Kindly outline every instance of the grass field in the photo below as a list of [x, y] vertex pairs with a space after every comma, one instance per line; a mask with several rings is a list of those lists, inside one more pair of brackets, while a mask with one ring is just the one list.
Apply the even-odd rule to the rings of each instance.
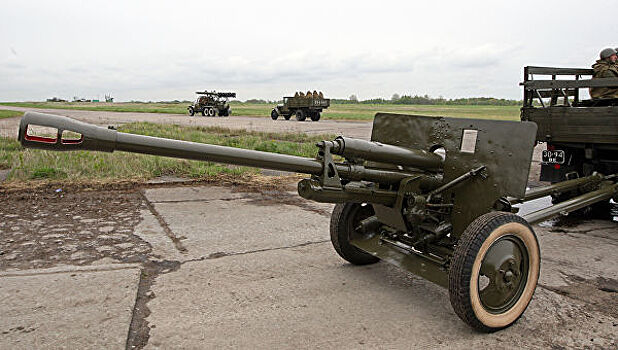
[[[121, 152], [110, 153], [81, 151], [71, 152], [59, 152], [30, 149], [23, 149], [17, 141], [6, 138], [0, 138], [0, 169], [10, 169], [6, 184], [42, 180], [49, 180], [71, 182], [131, 180], [137, 182], [164, 175], [169, 175], [199, 179], [204, 179], [215, 175], [226, 174], [239, 175], [258, 172], [253, 168], [233, 167], [211, 163]], [[316, 152], [315, 143], [321, 140], [333, 138], [335, 135], [309, 135], [297, 133], [278, 134], [259, 132], [250, 132], [213, 127], [188, 127], [173, 125], [162, 125], [150, 123], [131, 123], [119, 127], [120, 131], [132, 133], [249, 149], [310, 157], [314, 157]]]
[[[379, 105], [363, 104], [334, 104], [322, 113], [322, 119], [347, 120], [372, 120], [375, 114], [379, 112], [402, 113], [435, 116], [443, 116], [511, 120], [517, 120], [519, 116], [519, 106], [474, 106], [438, 105], [405, 105], [383, 104]], [[65, 103], [53, 102], [15, 102], [13, 103], [0, 103], [7, 106], [13, 106], [39, 108], [47, 108], [131, 112], [165, 113], [186, 114], [187, 103], [75, 103], [69, 102]], [[237, 115], [269, 118], [273, 105], [267, 104], [259, 104], [239, 103], [233, 102], [232, 107], [233, 115]]]
[[23, 112], [8, 110], [0, 110], [0, 119], [7, 118], [15, 117], [23, 115]]

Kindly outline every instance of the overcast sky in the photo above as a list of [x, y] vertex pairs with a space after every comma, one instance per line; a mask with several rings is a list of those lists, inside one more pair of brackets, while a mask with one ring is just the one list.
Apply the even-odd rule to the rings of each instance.
[[236, 91], [239, 99], [259, 98], [275, 100], [298, 90], [322, 90], [329, 97], [346, 98], [353, 93], [362, 99], [377, 97], [390, 98], [392, 94], [426, 94], [451, 98], [486, 96], [521, 99], [520, 83], [524, 64], [572, 67], [590, 67], [603, 47], [618, 47], [618, 4], [615, 0], [597, 1], [370, 1], [207, 1], [11, 1], [0, 2], [0, 101], [40, 100], [54, 96], [96, 98], [110, 92], [118, 101], [192, 99], [196, 90], [210, 89]]

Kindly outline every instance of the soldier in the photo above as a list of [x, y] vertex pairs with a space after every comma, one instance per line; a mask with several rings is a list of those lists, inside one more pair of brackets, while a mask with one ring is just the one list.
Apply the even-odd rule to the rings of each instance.
[[[618, 66], [616, 62], [618, 58], [616, 49], [607, 48], [600, 51], [600, 59], [596, 61], [596, 63], [592, 65], [594, 71], [593, 75], [593, 79], [602, 78], [618, 78]], [[618, 87], [596, 87], [594, 88], [590, 88], [590, 94], [593, 99], [608, 98], [618, 98]]]

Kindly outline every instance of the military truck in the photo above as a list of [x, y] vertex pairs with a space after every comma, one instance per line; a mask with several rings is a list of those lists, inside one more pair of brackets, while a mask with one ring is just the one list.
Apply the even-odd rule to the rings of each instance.
[[187, 107], [189, 116], [192, 116], [197, 113], [201, 113], [204, 116], [227, 116], [231, 115], [231, 109], [229, 103], [229, 98], [235, 98], [237, 93], [231, 92], [227, 92], [205, 91], [201, 92], [195, 92], [198, 96], [195, 103]]
[[323, 93], [314, 90], [313, 92], [307, 91], [307, 93], [298, 92], [297, 91], [293, 97], [283, 97], [283, 104], [279, 104], [272, 109], [271, 113], [271, 117], [273, 120], [277, 120], [279, 116], [283, 116], [285, 120], [289, 120], [293, 113], [298, 121], [305, 121], [308, 116], [313, 121], [319, 121], [322, 111], [330, 106], [330, 99], [324, 98]]
[[[589, 79], [593, 73], [593, 69], [526, 66], [524, 70], [524, 81], [520, 84], [524, 86], [523, 105], [521, 112], [521, 121], [534, 121], [538, 126], [536, 138], [537, 143], [545, 143], [546, 149], [542, 151], [542, 159], [540, 180], [555, 183], [589, 176], [596, 172], [604, 174], [618, 174], [618, 99], [582, 99], [586, 92], [581, 90], [593, 87], [614, 87], [618, 90], [618, 78]], [[554, 203], [562, 202], [585, 191], [581, 188], [569, 191], [552, 193]], [[608, 201], [595, 205], [606, 213]], [[587, 207], [588, 211], [596, 207]]]

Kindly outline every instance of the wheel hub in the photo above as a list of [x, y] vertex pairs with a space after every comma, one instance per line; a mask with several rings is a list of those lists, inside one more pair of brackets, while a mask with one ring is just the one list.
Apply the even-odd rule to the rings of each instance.
[[494, 313], [501, 313], [509, 309], [516, 303], [524, 289], [526, 282], [525, 274], [528, 270], [529, 265], [527, 252], [523, 243], [520, 239], [514, 236], [504, 236], [493, 243], [487, 251], [481, 265], [479, 277], [483, 275], [487, 282], [483, 287], [479, 284], [479, 294], [483, 307], [488, 311]]

